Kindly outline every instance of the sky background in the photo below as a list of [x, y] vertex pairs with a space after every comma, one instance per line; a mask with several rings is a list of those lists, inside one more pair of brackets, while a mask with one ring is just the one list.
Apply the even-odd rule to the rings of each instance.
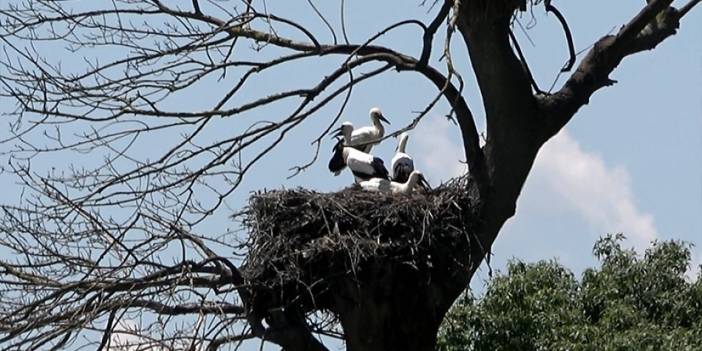
[[[696, 245], [692, 248], [694, 267], [702, 264], [702, 43], [702, 10], [697, 8], [683, 20], [679, 34], [668, 39], [655, 50], [627, 58], [611, 76], [618, 84], [597, 92], [568, 125], [541, 150], [519, 200], [516, 215], [508, 221], [495, 243], [491, 264], [493, 270], [502, 270], [509, 259], [516, 258], [527, 261], [555, 258], [577, 274], [596, 263], [591, 253], [593, 242], [603, 234], [623, 232], [627, 237], [626, 244], [643, 251], [652, 240], [680, 239]], [[228, 217], [246, 204], [250, 191], [299, 186], [324, 191], [339, 190], [354, 181], [349, 172], [335, 178], [325, 169], [333, 141], [325, 139], [320, 160], [305, 172], [288, 180], [289, 168], [308, 161], [314, 149], [309, 143], [324, 127], [339, 105], [338, 101], [318, 113], [326, 118], [312, 118], [291, 134], [276, 151], [256, 165], [242, 185], [210, 220], [197, 228], [198, 232], [221, 231], [222, 227], [238, 228]], [[368, 124], [368, 109], [380, 106], [391, 123], [389, 132], [406, 124], [437, 94], [435, 88], [416, 74], [391, 72], [355, 88], [343, 117], [358, 126]], [[465, 171], [459, 129], [442, 116], [450, 110], [442, 100], [411, 134], [407, 149], [415, 158], [415, 164], [435, 186]], [[567, 58], [567, 50], [560, 27], [552, 16], [545, 16], [542, 6], [534, 9], [534, 18], [527, 14], [518, 20], [526, 30], [514, 29], [541, 89], [548, 89]], [[569, 20], [577, 51], [586, 50], [600, 37], [617, 29], [642, 8], [644, 0], [597, 0], [585, 1], [563, 0], [555, 3]], [[349, 40], [360, 44], [392, 22], [411, 18], [429, 22], [437, 10], [418, 6], [420, 2], [364, 1], [347, 1], [345, 12]], [[284, 87], [316, 81], [339, 66], [337, 61], [314, 60], [256, 81], [243, 94], [249, 97], [267, 95]], [[267, 9], [298, 20], [325, 42], [332, 40], [328, 30], [306, 3], [279, 0], [266, 2]], [[484, 131], [483, 112], [479, 92], [469, 68], [466, 48], [458, 36], [452, 42], [452, 57], [466, 84], [464, 94], [478, 120], [478, 128]], [[406, 53], [418, 55], [420, 34], [416, 27], [398, 30], [378, 39], [378, 43]], [[188, 97], [173, 103], [174, 108], [196, 110], [208, 97], [222, 95], [221, 86], [201, 86]], [[320, 11], [327, 15], [336, 29], [340, 29], [338, 2], [317, 1]], [[83, 62], [67, 50], [52, 50], [54, 59], [79, 68]], [[373, 150], [389, 164], [397, 141], [391, 139]], [[471, 287], [479, 294], [488, 275], [484, 267], [471, 282]], [[139, 146], [145, 156], [162, 142], [160, 138], [152, 138]], [[435, 44], [432, 63], [441, 69], [445, 64], [437, 61], [444, 41], [441, 35]], [[85, 158], [51, 159], [57, 166], [90, 161]], [[258, 114], [252, 113], [251, 120], [284, 112], [274, 107]], [[224, 120], [220, 133], [234, 133], [239, 127]], [[0, 104], [0, 112], [13, 110], [13, 106]], [[7, 186], [6, 195], [21, 190]], [[5, 184], [12, 184], [10, 179], [0, 177]]]

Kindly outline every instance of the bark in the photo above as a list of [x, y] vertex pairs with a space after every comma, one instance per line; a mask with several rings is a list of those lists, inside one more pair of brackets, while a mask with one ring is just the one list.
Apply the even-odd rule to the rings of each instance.
[[[530, 81], [522, 64], [515, 54], [509, 42], [510, 18], [520, 4], [514, 3], [510, 6], [487, 8], [479, 2], [471, 2], [459, 8], [458, 28], [466, 44], [484, 103], [487, 123], [487, 142], [484, 148], [489, 190], [482, 200], [481, 216], [483, 220], [479, 233], [481, 245], [471, 251], [472, 267], [477, 267], [484, 257], [487, 250], [492, 244], [505, 221], [515, 214], [517, 200], [541, 144], [534, 138], [538, 134], [540, 113], [537, 102], [531, 90]], [[468, 282], [474, 272], [468, 272]]]
[[334, 312], [338, 315], [346, 336], [347, 350], [354, 351], [407, 350], [434, 350], [440, 324], [455, 298], [465, 287], [461, 282], [465, 281], [465, 272], [471, 271], [464, 266], [468, 255], [462, 254], [467, 251], [468, 241], [459, 240], [451, 245], [444, 243], [435, 245], [431, 254], [431, 263], [421, 267], [414, 267], [407, 264], [385, 264], [380, 262], [351, 279], [346, 279], [336, 290]]
[[426, 350], [433, 349], [436, 342], [436, 337], [441, 318], [428, 303], [427, 289], [404, 283], [411, 281], [417, 282], [412, 277], [402, 274], [402, 270], [376, 267], [368, 284], [358, 286], [350, 282], [347, 291], [349, 295], [337, 298], [345, 300], [337, 303], [344, 308], [339, 311], [340, 321], [346, 335], [347, 351], [414, 350]]

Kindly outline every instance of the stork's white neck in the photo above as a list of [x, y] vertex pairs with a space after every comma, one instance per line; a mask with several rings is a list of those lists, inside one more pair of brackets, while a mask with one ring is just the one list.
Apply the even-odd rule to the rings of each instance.
[[408, 139], [408, 135], [406, 133], [402, 133], [400, 137], [400, 139], [397, 152], [405, 153], [406, 145]]
[[353, 132], [352, 128], [346, 128], [342, 130], [343, 134], [344, 142], [347, 146], [348, 145], [351, 143], [352, 137], [352, 132]]
[[375, 128], [377, 132], [378, 136], [380, 136], [384, 135], [384, 127], [382, 123], [378, 117], [376, 116], [371, 117], [372, 123]]
[[382, 129], [383, 127], [383, 126], [378, 115], [373, 114], [371, 117], [371, 121], [374, 127]]
[[376, 126], [376, 127], [378, 131], [378, 135], [384, 135], [384, 125], [383, 127], [382, 123], [378, 123]]

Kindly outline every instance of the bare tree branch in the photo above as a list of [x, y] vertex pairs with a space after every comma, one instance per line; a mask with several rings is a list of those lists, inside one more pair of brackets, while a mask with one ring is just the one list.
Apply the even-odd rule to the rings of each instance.
[[[651, 50], [664, 40], [676, 33], [681, 18], [684, 13], [667, 6], [673, 1], [663, 0], [652, 0], [640, 12], [615, 35], [610, 35], [600, 38], [580, 64], [578, 68], [559, 91], [541, 101], [542, 108], [547, 111], [553, 116], [545, 129], [545, 136], [549, 137], [554, 134], [566, 124], [580, 107], [588, 102], [592, 94], [603, 87], [612, 85], [616, 82], [610, 79], [609, 75], [621, 62], [627, 56], [646, 50]], [[685, 6], [689, 9], [698, 2], [692, 1]]]

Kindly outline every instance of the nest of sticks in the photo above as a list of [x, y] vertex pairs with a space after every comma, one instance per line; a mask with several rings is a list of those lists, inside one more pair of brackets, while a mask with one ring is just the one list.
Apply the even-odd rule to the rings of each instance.
[[418, 270], [436, 263], [437, 255], [446, 260], [445, 252], [455, 252], [456, 243], [470, 243], [472, 235], [471, 226], [474, 222], [475, 196], [468, 191], [470, 178], [461, 176], [426, 193], [388, 194], [364, 191], [355, 185], [334, 193], [322, 193], [303, 189], [266, 191], [253, 194], [244, 215], [244, 224], [249, 228], [248, 254], [241, 271], [253, 289], [254, 307], [262, 308], [297, 303], [306, 309], [324, 308], [324, 303], [331, 303], [327, 293], [343, 280], [356, 277], [372, 264], [397, 264], [408, 265]]

